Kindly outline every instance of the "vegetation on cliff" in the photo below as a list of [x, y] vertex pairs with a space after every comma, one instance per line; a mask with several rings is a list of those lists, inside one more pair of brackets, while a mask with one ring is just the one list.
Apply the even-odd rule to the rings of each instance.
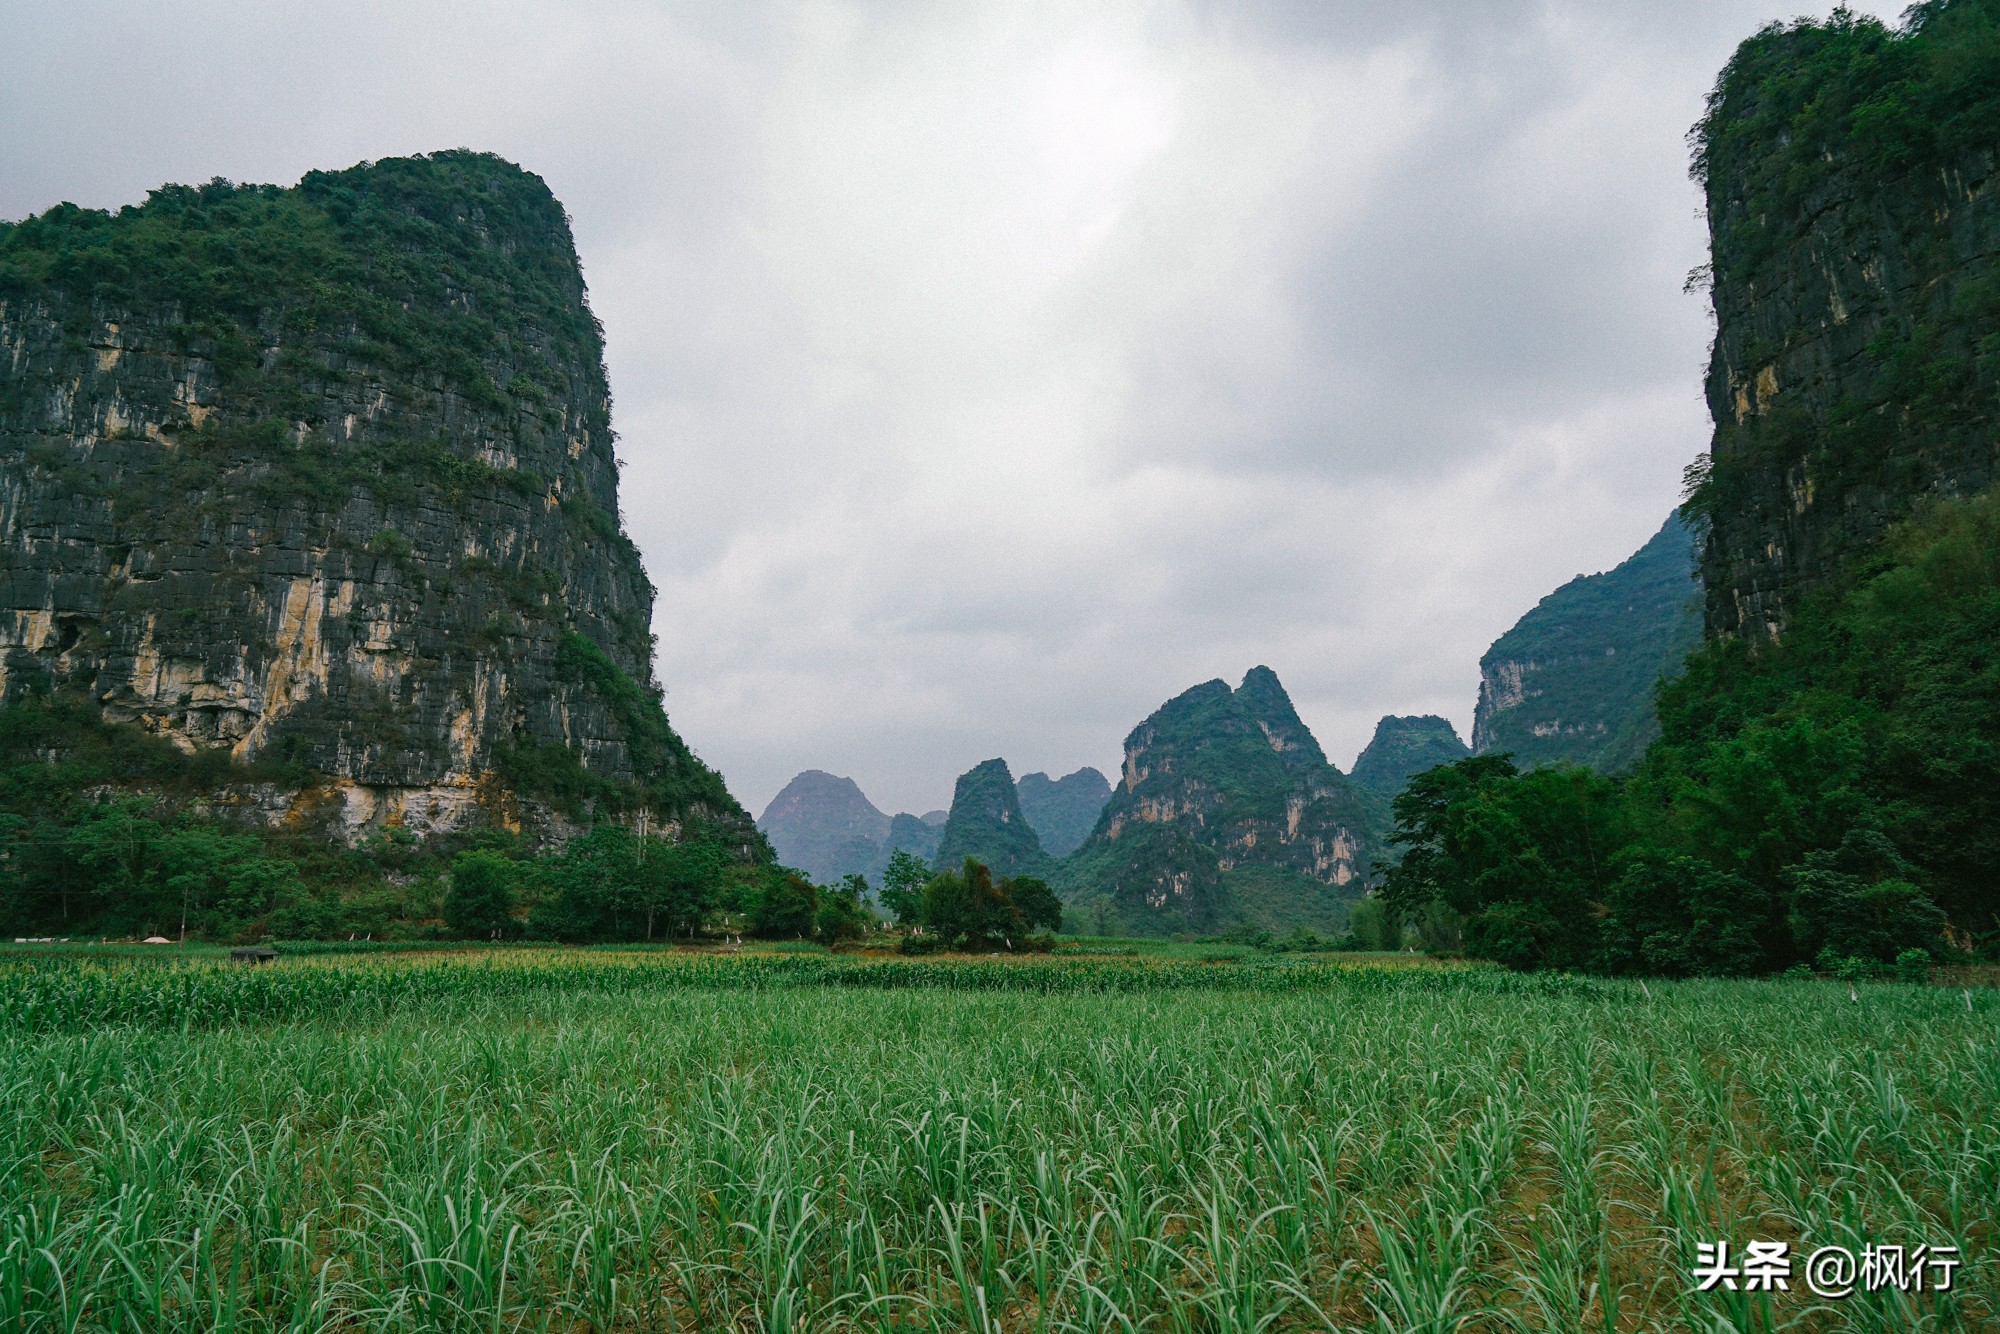
[[1413, 775], [1465, 758], [1471, 752], [1448, 719], [1435, 715], [1390, 716], [1380, 719], [1368, 745], [1360, 753], [1349, 776], [1367, 814], [1378, 845], [1393, 823], [1390, 804]]
[[1909, 951], [1923, 959], [2000, 948], [2000, 492], [1933, 502], [1893, 529], [1869, 556], [1802, 602], [1781, 641], [1752, 651], [1742, 639], [1715, 643], [1689, 659], [1687, 673], [1660, 691], [1661, 736], [1633, 776], [1612, 779], [1566, 765], [1523, 773], [1504, 756], [1483, 756], [1417, 777], [1396, 803], [1396, 840], [1407, 849], [1383, 896], [1402, 918], [1430, 923], [1432, 940], [1521, 966], [1594, 967], [1623, 972], [1763, 972], [1803, 963], [1862, 970], [1887, 966]]
[[30, 695], [0, 710], [0, 931], [23, 935], [83, 938], [165, 936], [228, 941], [317, 937], [640, 940], [684, 934], [715, 912], [750, 912], [768, 891], [770, 868], [744, 864], [722, 828], [694, 825], [676, 839], [644, 838], [620, 823], [600, 822], [558, 847], [544, 847], [503, 829], [488, 828], [424, 839], [395, 827], [343, 847], [309, 825], [271, 827], [245, 814], [270, 792], [312, 787], [321, 777], [295, 760], [269, 755], [245, 765], [214, 749], [189, 753], [133, 724], [107, 724], [89, 700], [69, 695]]
[[932, 861], [942, 871], [952, 871], [969, 858], [979, 860], [1001, 876], [1045, 874], [1052, 863], [1035, 831], [1022, 812], [1018, 791], [1004, 758], [983, 761], [957, 779], [951, 807]]
[[1298, 715], [1274, 672], [1254, 667], [1235, 691], [1220, 679], [1196, 686], [1169, 701], [1127, 735], [1123, 773], [1091, 836], [1057, 872], [1072, 928], [1107, 934], [1116, 929], [1146, 934], [1223, 931], [1241, 923], [1279, 933], [1301, 926], [1336, 932], [1367, 880], [1371, 844], [1368, 816], [1355, 790], [1326, 757]]
[[[605, 871], [596, 907], [577, 897], [576, 859], [540, 849], [580, 832], [579, 857], [628, 821], [672, 834], [634, 844], [726, 849], [732, 863], [769, 855], [724, 785], [670, 727], [652, 674], [651, 587], [621, 526], [602, 346], [563, 209], [539, 178], [493, 156], [459, 150], [308, 174], [298, 186], [168, 186], [115, 213], [62, 205], [0, 231], [0, 473], [10, 496], [0, 531], [0, 919], [18, 933], [286, 934], [514, 931], [531, 911], [569, 903], [547, 928], [582, 939], [624, 935], [631, 877]], [[516, 928], [497, 924], [494, 863], [479, 862], [477, 895], [455, 883], [454, 858], [491, 852], [510, 864]], [[743, 874], [706, 875], [721, 902]]]
[[602, 346], [563, 209], [539, 178], [489, 154], [455, 151], [308, 174], [298, 186], [168, 186], [115, 213], [61, 206], [0, 230], [0, 472], [15, 490], [0, 548], [0, 692], [87, 690], [115, 721], [133, 720], [246, 761], [272, 751], [329, 777], [390, 789], [464, 787], [490, 773], [502, 788], [586, 821], [602, 810], [734, 825], [753, 854], [758, 842], [726, 788], [669, 727], [651, 671], [650, 586], [620, 522]]
[[1973, 494], [2000, 478], [2000, 212], [1994, 202], [2000, 168], [2000, 0], [1934, 0], [1914, 7], [1900, 31], [1843, 10], [1827, 20], [1771, 25], [1743, 44], [1724, 71], [1692, 136], [1695, 174], [1704, 186], [1712, 240], [1710, 280], [1718, 325], [1706, 390], [1716, 429], [1710, 454], [1690, 470], [1689, 512], [1709, 526], [1704, 562], [1710, 631], [1759, 638], [1781, 632], [1797, 595], [1832, 580], [1922, 494]]
[[1737, 973], [1806, 966], [1858, 974], [1970, 952], [2000, 953], [2000, 491], [2000, 207], [1993, 186], [2000, 141], [2000, 1], [1943, 0], [1915, 7], [1901, 32], [1850, 14], [1768, 28], [1743, 45], [1722, 75], [1693, 141], [1709, 204], [1718, 335], [1707, 389], [1716, 432], [1711, 458], [1691, 471], [1687, 512], [1704, 530], [1709, 642], [1658, 695], [1659, 736], [1629, 778], [1564, 767], [1524, 773], [1505, 755], [1489, 755], [1416, 778], [1394, 808], [1403, 861], [1388, 877], [1384, 903], [1433, 939], [1521, 966], [1589, 967], [1618, 972]]
[[1609, 773], [1632, 767], [1657, 733], [1653, 690], [1661, 678], [1677, 674], [1686, 655], [1700, 643], [1699, 585], [1694, 580], [1694, 536], [1676, 514], [1640, 550], [1608, 572], [1578, 576], [1544, 598], [1491, 646], [1480, 662], [1481, 682], [1471, 746], [1479, 753], [1509, 753], [1522, 765], [1571, 762]]
[[[472, 402], [507, 411], [518, 398], [559, 401], [569, 395], [568, 368], [582, 367], [604, 391], [599, 328], [585, 303], [568, 244], [568, 219], [553, 195], [519, 168], [489, 154], [460, 150], [307, 173], [295, 188], [214, 181], [202, 186], [166, 185], [114, 213], [62, 204], [15, 224], [0, 223], [0, 299], [39, 301], [62, 292], [67, 331], [80, 340], [89, 336], [92, 305], [173, 311], [172, 335], [213, 361], [240, 417], [292, 421], [312, 408], [291, 378], [267, 374], [266, 347], [308, 343], [330, 334], [357, 360], [409, 375], [441, 376]], [[524, 345], [544, 348], [552, 355], [520, 363], [521, 381], [493, 382], [488, 367]], [[608, 429], [608, 398], [600, 395], [604, 417], [587, 425]]]

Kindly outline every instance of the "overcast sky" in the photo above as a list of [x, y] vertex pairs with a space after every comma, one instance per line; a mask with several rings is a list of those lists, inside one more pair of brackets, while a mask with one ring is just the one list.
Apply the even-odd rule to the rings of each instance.
[[495, 151], [541, 174], [567, 206], [608, 348], [627, 522], [658, 588], [659, 670], [673, 723], [755, 813], [800, 768], [849, 774], [887, 811], [946, 805], [956, 773], [997, 754], [1020, 772], [1116, 766], [1125, 732], [1187, 685], [1270, 664], [1336, 763], [1349, 765], [1381, 714], [1437, 712], [1469, 731], [1481, 652], [1562, 580], [1615, 565], [1659, 527], [1708, 431], [1699, 385], [1710, 331], [1704, 299], [1681, 291], [1706, 242], [1683, 137], [1735, 42], [1796, 9], [1780, 0], [1391, 3], [1165, 0], [952, 4], [60, 3], [0, 0], [0, 216], [16, 219], [60, 201], [115, 208], [167, 180], [295, 181], [306, 170], [459, 145]]

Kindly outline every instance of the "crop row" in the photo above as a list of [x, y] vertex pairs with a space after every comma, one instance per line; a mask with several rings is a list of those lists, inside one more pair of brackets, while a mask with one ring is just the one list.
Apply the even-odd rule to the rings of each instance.
[[[130, 1331], [809, 1330], [1263, 1334], [1267, 1331], [1983, 1330], [2000, 1317], [1992, 1250], [2000, 1208], [2000, 1041], [1994, 999], [1921, 988], [1840, 989], [1799, 983], [1678, 983], [1638, 990], [1516, 990], [1472, 974], [1437, 983], [1346, 978], [1291, 992], [1165, 988], [1068, 994], [839, 985], [545, 990], [468, 1006], [463, 989], [356, 1026], [329, 1014], [285, 1024], [0, 1036], [0, 1331]], [[1866, 1294], [1834, 1308], [1803, 1291], [1696, 1293], [1690, 1274], [1699, 1242], [1957, 1244], [1967, 1257], [1951, 1294]], [[792, 960], [760, 976], [810, 977]]]
[[1444, 993], [1498, 996], [1624, 994], [1625, 988], [1572, 977], [1508, 974], [1492, 969], [1393, 968], [1307, 964], [1282, 967], [1064, 959], [910, 961], [791, 955], [596, 955], [579, 952], [523, 953], [476, 959], [370, 960], [250, 967], [213, 964], [170, 966], [59, 961], [0, 969], [0, 1032], [84, 1031], [123, 1024], [174, 1030], [325, 1015], [359, 1019], [409, 1006], [437, 1007], [565, 994], [641, 994], [660, 990], [825, 987], [938, 992], [1022, 992], [1045, 995], [1106, 994], [1161, 991], [1249, 991], [1266, 994], [1331, 993], [1351, 995]]

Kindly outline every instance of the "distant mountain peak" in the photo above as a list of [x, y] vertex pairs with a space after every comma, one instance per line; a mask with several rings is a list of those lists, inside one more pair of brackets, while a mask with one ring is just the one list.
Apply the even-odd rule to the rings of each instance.
[[1089, 927], [1098, 913], [1116, 916], [1119, 927], [1136, 930], [1214, 930], [1244, 918], [1280, 928], [1304, 923], [1331, 930], [1363, 887], [1369, 866], [1370, 820], [1355, 790], [1331, 763], [1298, 715], [1276, 674], [1262, 665], [1248, 672], [1237, 691], [1215, 679], [1174, 696], [1128, 734], [1121, 780], [1090, 836], [1064, 867], [1063, 888], [1085, 908], [1078, 920]]
[[997, 757], [982, 762], [958, 778], [951, 807], [933, 864], [948, 870], [970, 856], [988, 865], [997, 876], [1045, 873], [1050, 860], [1030, 822], [1024, 817], [1013, 778], [1005, 760]]
[[1021, 776], [1016, 785], [1021, 810], [1051, 857], [1065, 857], [1075, 850], [1091, 832], [1111, 792], [1111, 785], [1099, 770], [1086, 766], [1055, 780], [1042, 771]]
[[849, 873], [867, 874], [891, 828], [890, 817], [875, 807], [852, 779], [819, 770], [806, 770], [797, 775], [776, 795], [757, 821], [781, 863], [803, 870], [819, 883], [830, 883]]
[[1677, 674], [1687, 653], [1699, 644], [1701, 629], [1693, 534], [1677, 511], [1641, 549], [1606, 573], [1577, 576], [1539, 601], [1481, 658], [1481, 685], [1471, 741], [1475, 753], [1512, 752], [1524, 766], [1568, 761], [1612, 772], [1632, 764], [1657, 732], [1652, 687], [1661, 676]]
[[1452, 763], [1472, 754], [1449, 720], [1437, 715], [1390, 716], [1381, 719], [1368, 746], [1358, 756], [1350, 776], [1356, 784], [1390, 796], [1396, 795], [1411, 776], [1442, 764]]

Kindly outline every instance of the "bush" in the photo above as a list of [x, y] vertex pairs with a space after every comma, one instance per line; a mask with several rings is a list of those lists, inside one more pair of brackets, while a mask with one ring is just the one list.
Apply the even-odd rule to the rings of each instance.
[[1920, 984], [1928, 982], [1932, 960], [1929, 952], [1919, 949], [1908, 949], [1898, 954], [1894, 962], [1894, 970], [1897, 977], [1906, 982]]

